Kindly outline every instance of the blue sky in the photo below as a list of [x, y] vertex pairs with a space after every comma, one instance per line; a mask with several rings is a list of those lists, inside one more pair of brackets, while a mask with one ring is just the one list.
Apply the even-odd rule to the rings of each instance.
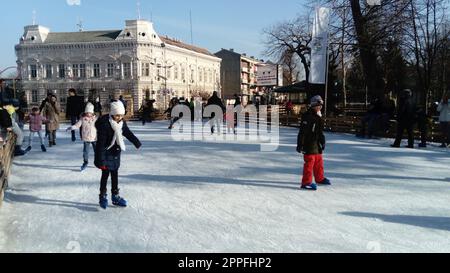
[[[237, 51], [258, 57], [268, 59], [262, 54], [264, 49], [262, 29], [280, 21], [293, 18], [304, 10], [303, 4], [304, 0], [284, 0], [280, 1], [268, 0], [163, 0], [149, 1], [140, 0], [141, 14], [142, 19], [148, 19], [152, 16], [156, 31], [161, 34], [176, 38], [190, 43], [189, 10], [192, 10], [193, 20], [194, 44], [206, 48], [214, 53], [222, 48], [233, 48]], [[36, 10], [36, 22], [49, 28], [54, 32], [76, 31], [78, 18], [83, 19], [84, 30], [123, 29], [126, 19], [137, 19], [137, 1], [133, 0], [14, 0], [12, 1], [2, 1], [2, 13], [0, 17], [0, 24], [2, 36], [0, 44], [0, 69], [15, 64], [15, 58], [14, 47], [23, 33], [23, 26], [32, 24], [33, 10]], [[69, 5], [68, 2], [76, 2], [80, 1], [80, 5]]]

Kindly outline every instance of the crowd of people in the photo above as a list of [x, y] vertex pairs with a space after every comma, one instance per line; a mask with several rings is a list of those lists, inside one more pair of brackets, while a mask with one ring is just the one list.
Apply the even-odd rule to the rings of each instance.
[[[408, 141], [407, 148], [414, 148], [414, 130], [416, 126], [420, 133], [420, 142], [418, 146], [426, 149], [428, 136], [433, 118], [433, 107], [429, 107], [428, 111], [424, 106], [420, 106], [415, 103], [413, 99], [413, 94], [411, 90], [405, 89], [400, 94], [398, 98], [398, 105], [396, 106], [394, 101], [386, 96], [383, 100], [376, 98], [370, 104], [366, 114], [362, 119], [361, 124], [361, 128], [357, 136], [361, 138], [373, 138], [377, 131], [386, 134], [393, 131], [390, 124], [390, 120], [395, 120], [397, 124], [395, 141], [391, 146], [395, 148], [400, 148], [404, 134], [406, 131]], [[435, 103], [434, 107], [439, 116], [439, 121], [441, 129], [442, 139], [441, 147], [448, 147], [450, 144], [450, 121], [449, 102], [448, 95], [444, 95], [440, 102]]]
[[[114, 206], [127, 207], [127, 201], [119, 195], [118, 182], [121, 152], [126, 150], [124, 136], [138, 149], [143, 145], [130, 130], [124, 118], [127, 113], [127, 105], [123, 98], [111, 100], [108, 115], [102, 115], [102, 109], [99, 100], [89, 100], [85, 102], [83, 97], [77, 96], [75, 89], [70, 89], [65, 112], [72, 125], [65, 130], [71, 133], [71, 139], [74, 143], [77, 138], [76, 130], [80, 130], [80, 138], [83, 142], [81, 171], [85, 170], [89, 164], [90, 147], [94, 149], [95, 156], [94, 165], [101, 170], [99, 204], [104, 209], [108, 208], [107, 187], [107, 181], [111, 175], [111, 199]], [[45, 136], [48, 140], [49, 148], [57, 145], [56, 134], [60, 127], [60, 120], [61, 108], [55, 93], [49, 92], [39, 107], [32, 107], [29, 116], [25, 115], [25, 105], [17, 100], [2, 100], [0, 107], [0, 125], [4, 132], [12, 132], [16, 137], [15, 156], [22, 156], [32, 150], [33, 142], [35, 135], [39, 137], [41, 152], [47, 152], [42, 129], [45, 125]], [[314, 191], [318, 189], [318, 185], [330, 186], [332, 182], [324, 176], [323, 154], [326, 144], [324, 131], [324, 120], [321, 112], [324, 102], [320, 96], [316, 96], [311, 99], [308, 111], [302, 115], [297, 142], [297, 152], [303, 154], [304, 163], [301, 189]], [[389, 129], [389, 121], [396, 116], [398, 125], [397, 130], [397, 136], [392, 147], [399, 147], [405, 130], [408, 135], [408, 148], [414, 148], [413, 124], [417, 123], [422, 134], [420, 147], [426, 147], [428, 117], [423, 107], [418, 107], [413, 103], [411, 90], [404, 90], [399, 97], [397, 112], [394, 104], [389, 100], [375, 100], [370, 106], [366, 115], [362, 120], [362, 128], [358, 136], [362, 137], [366, 135], [365, 127], [368, 126], [368, 136], [372, 137], [375, 132], [375, 122], [384, 130]], [[169, 129], [173, 129], [175, 123], [183, 117], [183, 112], [176, 116], [172, 116], [172, 110], [178, 105], [184, 105], [190, 109], [192, 121], [203, 121], [204, 115], [208, 117], [212, 135], [217, 132], [219, 135], [224, 118], [227, 123], [228, 134], [232, 131], [235, 135], [238, 122], [238, 113], [227, 109], [216, 91], [204, 104], [201, 98], [173, 98], [164, 114], [168, 114], [170, 122]], [[444, 137], [442, 147], [448, 147], [450, 143], [450, 101], [446, 94], [438, 104], [436, 109], [440, 114], [439, 119]], [[154, 100], [145, 100], [140, 110], [142, 123], [152, 122], [152, 116], [155, 111]], [[23, 149], [25, 123], [29, 123], [29, 135], [27, 148]], [[234, 109], [242, 105], [241, 97], [234, 95], [234, 104], [228, 105]], [[204, 113], [207, 106], [213, 106], [208, 113]], [[285, 105], [292, 111], [293, 105], [289, 105], [289, 100]]]

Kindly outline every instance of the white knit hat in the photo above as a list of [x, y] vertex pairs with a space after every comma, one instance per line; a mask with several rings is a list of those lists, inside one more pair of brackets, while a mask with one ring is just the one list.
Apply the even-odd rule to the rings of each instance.
[[111, 116], [118, 115], [125, 115], [125, 108], [122, 102], [120, 101], [116, 101], [111, 103], [111, 109], [110, 114]]
[[94, 111], [94, 105], [91, 103], [89, 102], [86, 104], [85, 111], [83, 112], [88, 113], [92, 113], [93, 115]]

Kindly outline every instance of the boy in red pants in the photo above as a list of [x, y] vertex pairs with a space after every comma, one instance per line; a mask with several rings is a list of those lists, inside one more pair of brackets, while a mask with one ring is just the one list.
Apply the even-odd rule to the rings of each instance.
[[[304, 161], [305, 161], [303, 173], [303, 177], [301, 189], [317, 191], [317, 184], [322, 185], [331, 185], [330, 181], [324, 176], [323, 158], [322, 154], [325, 149], [325, 137], [323, 133], [324, 123], [321, 112], [324, 102], [320, 96], [316, 96], [311, 99], [310, 109], [303, 115], [297, 143], [297, 152], [304, 154]], [[318, 184], [313, 183], [313, 174], [317, 183]]]

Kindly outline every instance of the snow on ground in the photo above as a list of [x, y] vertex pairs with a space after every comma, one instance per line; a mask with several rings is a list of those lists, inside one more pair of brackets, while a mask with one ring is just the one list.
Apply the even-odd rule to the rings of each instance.
[[145, 145], [137, 152], [129, 142], [127, 152], [123, 155], [120, 176], [121, 194], [131, 203], [127, 209], [111, 208], [103, 212], [98, 206], [98, 195], [100, 172], [92, 166], [84, 173], [78, 172], [82, 161], [82, 142], [71, 144], [68, 133], [59, 131], [57, 145], [45, 154], [41, 152], [36, 138], [33, 150], [25, 157], [15, 159], [9, 188], [0, 212], [0, 252], [237, 252], [450, 252], [450, 151], [433, 147], [421, 150], [395, 149], [388, 147], [392, 140], [363, 140], [342, 134], [327, 134], [326, 175], [333, 181], [333, 187], [320, 188], [317, 192], [299, 191], [302, 158], [295, 151], [297, 129], [281, 127], [280, 148], [275, 152], [262, 153], [259, 145], [238, 143], [173, 142], [165, 122], [157, 122], [144, 127], [134, 122], [130, 126]]

